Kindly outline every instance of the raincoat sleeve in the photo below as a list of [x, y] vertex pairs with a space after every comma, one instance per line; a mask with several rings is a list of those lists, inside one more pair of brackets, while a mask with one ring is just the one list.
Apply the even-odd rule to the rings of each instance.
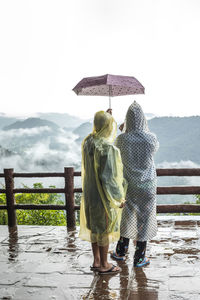
[[116, 139], [114, 145], [118, 148], [120, 149], [121, 147], [121, 133]]
[[110, 204], [111, 207], [116, 208], [120, 206], [121, 204], [125, 199], [127, 187], [127, 183], [123, 176], [123, 166], [122, 164], [121, 157], [119, 149], [112, 145], [110, 145], [109, 144], [108, 151], [101, 156], [100, 160], [99, 177], [101, 181], [102, 187], [107, 199], [109, 200]]
[[151, 146], [151, 151], [154, 155], [156, 153], [159, 148], [159, 143], [155, 134], [153, 133], [151, 133], [151, 144], [150, 142]]

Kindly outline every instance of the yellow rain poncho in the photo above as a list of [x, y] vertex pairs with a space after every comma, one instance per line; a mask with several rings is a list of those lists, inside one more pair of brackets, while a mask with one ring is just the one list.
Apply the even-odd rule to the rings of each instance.
[[126, 183], [123, 177], [123, 169], [120, 152], [112, 143], [116, 135], [116, 124], [113, 118], [110, 114], [103, 111], [95, 113], [94, 122], [94, 128], [92, 133], [85, 138], [82, 144], [82, 184], [83, 192], [81, 201], [80, 220], [80, 232], [79, 237], [84, 240], [96, 243], [100, 246], [106, 246], [111, 242], [118, 241], [120, 234], [121, 208], [119, 208], [125, 198], [126, 188]]

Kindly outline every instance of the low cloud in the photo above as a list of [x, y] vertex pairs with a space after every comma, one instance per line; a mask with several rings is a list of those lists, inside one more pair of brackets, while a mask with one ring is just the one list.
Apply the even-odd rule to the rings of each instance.
[[77, 169], [80, 169], [81, 161], [81, 151], [80, 146], [77, 145], [75, 141], [78, 136], [71, 132], [67, 132], [62, 129], [53, 132], [47, 126], [43, 127], [27, 129], [11, 130], [6, 132], [4, 131], [0, 131], [0, 145], [4, 148], [15, 152], [15, 154], [6, 157], [4, 156], [0, 157], [0, 161], [1, 171], [4, 168], [14, 168], [16, 172], [21, 172], [25, 171], [27, 172], [58, 171], [56, 172], [63, 171], [63, 166], [73, 166]]
[[[14, 168], [14, 172], [63, 172], [64, 167], [71, 166], [77, 170], [81, 170], [81, 147], [78, 135], [60, 128], [55, 130], [47, 126], [27, 129], [17, 129], [6, 131], [0, 130], [0, 146], [13, 152], [11, 152], [0, 155], [0, 172], [2, 173], [4, 168]], [[176, 185], [199, 185], [199, 177], [158, 177], [158, 186], [167, 185], [171, 186]], [[181, 161], [177, 162], [169, 162], [165, 161], [156, 165], [157, 168], [200, 168], [200, 165], [197, 164], [191, 161]], [[174, 197], [169, 196], [171, 200]], [[48, 180], [49, 183], [52, 180]]]
[[200, 168], [200, 165], [195, 163], [194, 162], [189, 160], [185, 161], [182, 160], [178, 162], [169, 162], [165, 161], [161, 163], [159, 163], [157, 164], [157, 168]]
[[42, 126], [40, 127], [28, 128], [24, 128], [14, 129], [3, 131], [5, 130], [0, 130], [0, 141], [6, 137], [12, 138], [13, 137], [31, 136], [36, 136], [34, 135], [42, 134], [46, 132], [50, 132], [53, 130], [48, 126]]

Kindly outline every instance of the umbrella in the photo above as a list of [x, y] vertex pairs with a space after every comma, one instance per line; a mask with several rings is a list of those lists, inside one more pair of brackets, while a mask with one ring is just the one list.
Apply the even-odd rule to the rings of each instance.
[[104, 96], [109, 96], [109, 108], [111, 108], [111, 97], [118, 96], [127, 95], [140, 94], [144, 94], [144, 90], [145, 90], [141, 83], [134, 77], [127, 76], [115, 75], [105, 74], [107, 75], [92, 77], [87, 77], [82, 79], [73, 89], [74, 92], [78, 95]]

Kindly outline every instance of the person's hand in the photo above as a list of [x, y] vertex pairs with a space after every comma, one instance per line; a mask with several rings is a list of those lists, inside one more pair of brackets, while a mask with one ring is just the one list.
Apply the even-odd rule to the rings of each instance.
[[109, 110], [108, 108], [106, 112], [112, 115], [112, 109], [110, 107]]
[[123, 131], [124, 125], [124, 123], [123, 123], [119, 126], [119, 130], [122, 131]]
[[125, 200], [123, 200], [120, 205], [119, 208], [123, 208], [125, 205]]

